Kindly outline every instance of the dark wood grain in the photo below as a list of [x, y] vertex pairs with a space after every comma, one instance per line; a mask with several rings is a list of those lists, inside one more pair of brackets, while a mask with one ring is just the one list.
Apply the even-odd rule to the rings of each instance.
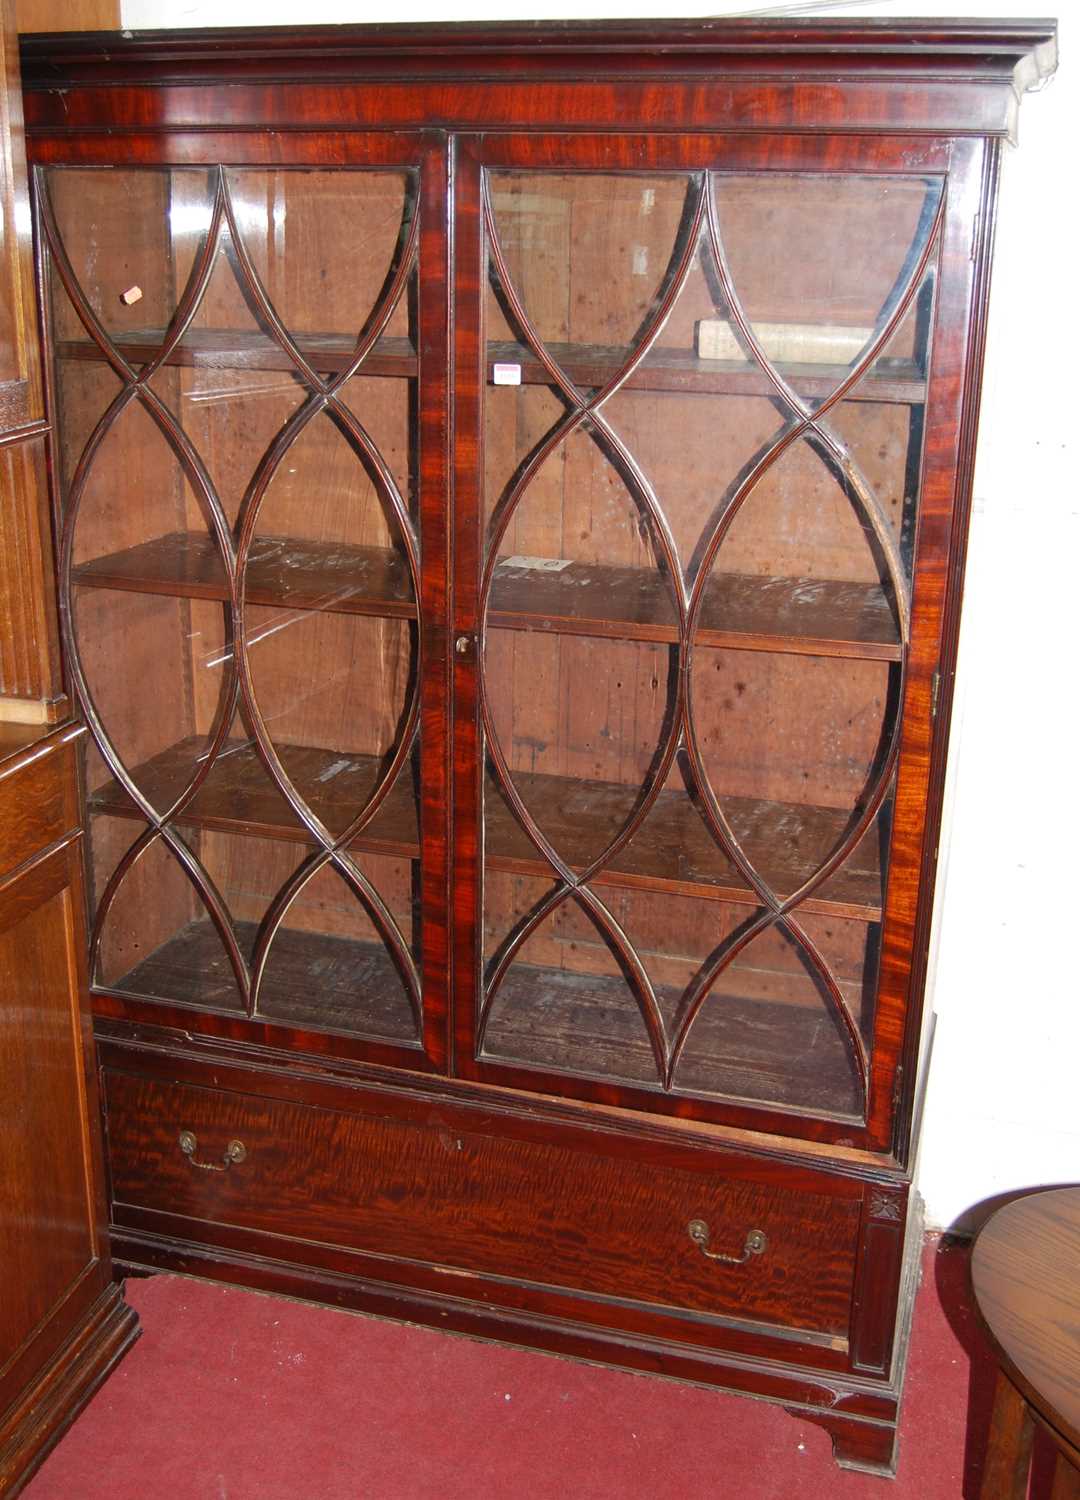
[[[227, 1221], [383, 1254], [717, 1316], [727, 1314], [835, 1334], [846, 1333], [856, 1218], [850, 1204], [829, 1200], [829, 1212], [819, 1220], [824, 1202], [783, 1189], [621, 1165], [554, 1146], [534, 1147], [458, 1130], [425, 1129], [358, 1115], [330, 1116], [303, 1106], [182, 1087], [171, 1089], [116, 1073], [107, 1083], [115, 1200], [121, 1204]], [[706, 1218], [717, 1241], [738, 1253], [750, 1227], [773, 1235], [770, 1251], [750, 1265], [725, 1270], [703, 1256], [687, 1235], [687, 1222]], [[181, 1129], [192, 1129], [213, 1156], [231, 1137], [243, 1140], [249, 1152], [242, 1169], [225, 1175], [194, 1172], [175, 1142]]]
[[982, 370], [999, 159], [996, 145], [977, 140], [955, 141], [940, 266], [933, 358], [929, 384], [910, 644], [880, 979], [869, 1109], [871, 1137], [892, 1147], [905, 1162], [914, 1150], [911, 1126], [917, 1090], [918, 1063], [929, 1018], [924, 1002], [958, 637]]
[[125, 1303], [121, 1286], [107, 1283], [64, 1348], [64, 1358], [47, 1363], [38, 1378], [0, 1419], [0, 1485], [6, 1495], [16, 1496], [139, 1336], [141, 1330], [134, 1310]]
[[[726, 993], [707, 1006], [695, 1029], [693, 1050], [676, 1081], [681, 1089], [760, 1100], [787, 1107], [856, 1116], [858, 1107], [856, 1082], [840, 1035], [809, 1008], [764, 1002]], [[650, 1045], [625, 984], [616, 978], [516, 964], [500, 989], [498, 1009], [487, 1032], [486, 1054], [519, 1063], [651, 1084], [657, 1076]], [[402, 985], [385, 950], [371, 944], [283, 929], [276, 936], [255, 1016], [323, 1030], [409, 1041], [415, 1034]], [[158, 997], [205, 1010], [237, 1010], [240, 999], [213, 926], [205, 920], [191, 924], [109, 986], [118, 993]], [[661, 987], [658, 997], [666, 1017], [672, 1021], [682, 993]], [[256, 928], [252, 923], [236, 924], [245, 952], [253, 950]]]
[[834, 1459], [840, 1467], [885, 1478], [895, 1478], [897, 1460], [897, 1429], [894, 1423], [853, 1422], [840, 1415], [823, 1410], [799, 1410], [789, 1407], [792, 1415], [820, 1426], [830, 1435]]
[[0, 87], [4, 91], [0, 113], [0, 446], [0, 620], [0, 719], [45, 725], [59, 723], [70, 712], [63, 691], [49, 508], [41, 359], [36, 316], [33, 251], [14, 5], [5, 1], [0, 38]]
[[[708, 580], [694, 641], [705, 647], [782, 651], [879, 660], [900, 660], [901, 649], [895, 616], [880, 585], [819, 579], [717, 573]], [[679, 640], [670, 585], [658, 571], [572, 562], [555, 572], [516, 566], [507, 558], [495, 570], [487, 623], [495, 628], [528, 629], [663, 642]]]
[[[265, 769], [252, 741], [228, 740], [207, 781], [177, 819], [185, 825], [311, 844], [311, 832], [301, 823]], [[381, 764], [375, 756], [283, 744], [277, 747], [283, 766], [313, 812], [329, 827], [343, 827], [354, 818], [370, 794]], [[416, 801], [410, 777], [400, 777], [356, 842], [356, 846], [377, 853], [419, 856]], [[196, 736], [171, 746], [132, 771], [134, 782], [154, 804], [163, 805], [170, 790], [186, 781], [206, 745]], [[89, 810], [115, 816], [142, 818], [118, 782], [111, 779], [89, 797]]]
[[[690, 128], [895, 130], [1009, 133], [1015, 126], [1018, 81], [1027, 88], [1056, 63], [1055, 32], [1048, 23], [877, 23], [868, 27], [826, 21], [794, 31], [782, 22], [706, 21], [647, 27], [632, 23], [554, 23], [537, 46], [539, 31], [511, 23], [494, 33], [468, 26], [289, 30], [288, 45], [253, 31], [192, 32], [179, 41], [159, 32], [132, 39], [27, 38], [23, 51], [30, 88], [59, 94], [31, 97], [30, 122], [80, 130], [117, 110], [116, 124], [131, 128], [167, 120], [172, 130], [224, 119], [259, 125], [270, 107], [290, 122], [337, 128], [344, 117], [355, 127], [391, 129], [419, 118], [436, 127], [495, 129], [513, 126]], [[449, 69], [462, 84], [451, 98], [444, 82]], [[394, 68], [406, 73], [407, 83], [393, 80]], [[122, 101], [116, 83], [128, 85]]]
[[990, 1427], [980, 1489], [981, 1500], [1027, 1500], [1034, 1429], [1034, 1421], [1029, 1406], [1005, 1372], [999, 1370], [995, 1385]]
[[46, 450], [43, 424], [37, 423], [21, 432], [0, 434], [0, 485], [6, 501], [0, 510], [0, 717], [8, 721], [23, 719], [42, 726], [59, 722], [70, 713], [62, 681], [46, 468]]
[[47, 461], [40, 348], [37, 333], [33, 255], [18, 53], [13, 6], [5, 3], [0, 48], [0, 86], [3, 90], [0, 151], [0, 490], [4, 498], [0, 511], [0, 720], [55, 725], [69, 714], [62, 680], [46, 467]]
[[[0, 1080], [12, 1121], [20, 1124], [11, 1134], [4, 1179], [0, 1259], [7, 1290], [0, 1307], [0, 1347], [5, 1352], [0, 1407], [5, 1409], [26, 1382], [26, 1362], [43, 1324], [68, 1322], [57, 1314], [61, 1303], [95, 1267], [96, 1233], [86, 1174], [91, 1147], [79, 1089], [82, 1069], [78, 1033], [78, 956], [74, 950], [70, 891], [64, 879], [72, 863], [65, 850], [0, 886]], [[33, 1016], [33, 1026], [20, 1022], [23, 1010]]]
[[[488, 370], [482, 338], [484, 289], [487, 281], [486, 226], [481, 211], [480, 190], [484, 171], [589, 173], [655, 169], [699, 170], [707, 165], [733, 171], [822, 170], [858, 173], [899, 172], [912, 169], [911, 142], [903, 138], [833, 139], [826, 153], [821, 142], [775, 136], [758, 142], [745, 137], [718, 150], [692, 137], [591, 135], [571, 132], [560, 135], [509, 133], [461, 143], [457, 168], [457, 305], [465, 310], [459, 329], [456, 414], [458, 549], [458, 609], [455, 624], [468, 647], [479, 614], [474, 581], [479, 570], [474, 533], [487, 525], [490, 497], [483, 494], [483, 453], [499, 439], [496, 425], [484, 416], [494, 409], [485, 393]], [[476, 938], [486, 919], [470, 866], [475, 857], [469, 825], [481, 818], [475, 767], [480, 739], [474, 706], [479, 664], [471, 648], [455, 664], [460, 713], [457, 757], [459, 810], [456, 953], [459, 1056], [466, 1055], [476, 1028], [478, 973], [483, 971]], [[612, 704], [599, 681], [592, 693], [585, 668], [555, 717], [551, 733], [569, 737], [578, 717], [585, 725], [566, 753], [596, 760], [608, 753], [607, 735], [618, 749], [622, 741], [610, 726], [618, 722], [621, 734], [655, 743], [658, 728], [646, 709], [635, 722], [634, 711]], [[473, 1077], [508, 1086], [558, 1090], [582, 1099], [650, 1107], [631, 1087], [537, 1070], [532, 1077], [510, 1065], [479, 1058], [459, 1064]], [[889, 1103], [881, 1081], [894, 1076], [899, 1040], [888, 1017], [876, 1010], [868, 1073], [873, 1122], [858, 1138], [883, 1146]], [[564, 650], [559, 658], [521, 657], [519, 698], [523, 702], [520, 759], [547, 747], [543, 712], [532, 713], [530, 677], [574, 683], [574, 666]], [[792, 1130], [819, 1139], [851, 1138], [806, 1114], [784, 1124], [762, 1104], [754, 1113], [756, 1128]], [[771, 733], [785, 719], [792, 734], [801, 717], [798, 709], [789, 720], [778, 706], [756, 739], [748, 737], [740, 764], [753, 764], [761, 755], [761, 733]], [[603, 478], [593, 479], [592, 522], [588, 499], [571, 518], [582, 528], [603, 524]], [[716, 729], [734, 761], [735, 716], [731, 703]], [[709, 1108], [708, 1119], [747, 1122], [750, 1114], [734, 1106]], [[889, 891], [906, 889], [906, 873], [897, 870], [895, 844], [889, 851]], [[683, 1099], [670, 1107], [683, 1115], [707, 1116], [699, 1100]], [[597, 661], [597, 670], [622, 680], [631, 663], [617, 672]], [[514, 543], [527, 553], [551, 550], [529, 543]], [[800, 766], [792, 776], [790, 800], [796, 800]], [[813, 713], [813, 702], [795, 692], [804, 712]], [[937, 143], [925, 142], [929, 160], [937, 160]], [[936, 413], [928, 412], [927, 431], [933, 431]], [[542, 805], [534, 808], [546, 832]], [[573, 539], [575, 529], [564, 515], [563, 522]], [[849, 723], [861, 712], [853, 703]], [[549, 589], [552, 574], [538, 587]], [[960, 274], [966, 281], [970, 263]]]
[[107, 1238], [107, 1200], [87, 985], [79, 795], [74, 748], [83, 728], [71, 724], [60, 651], [47, 468], [52, 460], [43, 396], [14, 0], [0, 3], [0, 433], [0, 1094], [4, 1124], [0, 1179], [0, 1493], [15, 1496], [138, 1333], [136, 1320], [113, 1285]]

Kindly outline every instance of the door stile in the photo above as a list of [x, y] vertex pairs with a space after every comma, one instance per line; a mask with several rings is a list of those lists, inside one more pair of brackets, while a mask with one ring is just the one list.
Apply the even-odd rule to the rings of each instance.
[[447, 1071], [450, 1055], [448, 889], [451, 866], [450, 731], [449, 565], [451, 540], [450, 471], [451, 309], [449, 275], [451, 261], [450, 168], [452, 146], [446, 134], [434, 132], [424, 137], [420, 166], [419, 205], [418, 377], [419, 502], [422, 549], [420, 613], [421, 708], [420, 873], [424, 918], [422, 944], [422, 985], [425, 1051], [437, 1070]]
[[453, 794], [454, 872], [451, 908], [452, 929], [451, 954], [453, 1006], [451, 1071], [462, 1077], [479, 1077], [474, 1051], [482, 968], [482, 896], [483, 806], [481, 790], [483, 762], [478, 699], [479, 629], [478, 609], [483, 530], [483, 403], [484, 381], [483, 312], [485, 261], [482, 214], [482, 165], [478, 139], [458, 136], [452, 139], [453, 215], [452, 245], [453, 253], [453, 483], [452, 508], [454, 601], [451, 654], [453, 683]]

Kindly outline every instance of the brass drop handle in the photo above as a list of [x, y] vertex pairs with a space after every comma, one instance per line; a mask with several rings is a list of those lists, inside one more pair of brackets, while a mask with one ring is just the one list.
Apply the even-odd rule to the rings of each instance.
[[708, 1259], [734, 1265], [744, 1264], [754, 1256], [764, 1253], [768, 1246], [767, 1238], [763, 1232], [757, 1229], [748, 1231], [741, 1255], [731, 1255], [709, 1249], [710, 1233], [708, 1226], [703, 1220], [693, 1219], [687, 1226], [690, 1239]]
[[181, 1151], [188, 1159], [191, 1165], [202, 1170], [221, 1172], [227, 1171], [231, 1165], [241, 1163], [246, 1159], [247, 1151], [242, 1141], [236, 1140], [229, 1141], [220, 1164], [211, 1162], [201, 1162], [194, 1159], [198, 1144], [196, 1136], [189, 1130], [182, 1130], [179, 1136], [179, 1146]]

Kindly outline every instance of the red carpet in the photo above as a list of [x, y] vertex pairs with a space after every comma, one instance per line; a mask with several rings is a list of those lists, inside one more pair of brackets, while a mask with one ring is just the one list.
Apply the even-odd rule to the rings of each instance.
[[[976, 1496], [992, 1369], [979, 1352], [967, 1303], [965, 1250], [928, 1244], [916, 1313], [896, 1483], [836, 1469], [826, 1433], [768, 1404], [217, 1286], [167, 1276], [128, 1282], [128, 1296], [141, 1315], [144, 1336], [25, 1490], [26, 1500], [459, 1500], [609, 1500], [613, 1496], [660, 1500], [947, 1500]], [[966, 1444], [970, 1386], [975, 1404], [972, 1439]]]

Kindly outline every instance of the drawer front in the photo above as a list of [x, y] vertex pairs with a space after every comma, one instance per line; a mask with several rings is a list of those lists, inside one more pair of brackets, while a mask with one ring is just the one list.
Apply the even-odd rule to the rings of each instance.
[[6, 873], [76, 827], [78, 823], [78, 811], [73, 747], [69, 745], [46, 754], [20, 767], [0, 781], [0, 875]]
[[[671, 1168], [557, 1144], [320, 1107], [106, 1072], [108, 1133], [116, 1223], [124, 1223], [127, 1206], [357, 1251], [405, 1263], [437, 1266], [692, 1313], [731, 1317], [842, 1337], [848, 1334], [859, 1218], [859, 1198], [830, 1190], [804, 1191], [772, 1179], [779, 1171], [747, 1157], [709, 1157], [710, 1170]], [[737, 1265], [709, 1259], [687, 1228], [696, 1219], [708, 1226], [708, 1250], [740, 1256], [752, 1229], [765, 1235], [766, 1248]], [[197, 1163], [221, 1166], [231, 1141], [243, 1143], [244, 1157], [222, 1170], [202, 1170]], [[184, 1130], [197, 1142], [189, 1156], [179, 1146]]]

